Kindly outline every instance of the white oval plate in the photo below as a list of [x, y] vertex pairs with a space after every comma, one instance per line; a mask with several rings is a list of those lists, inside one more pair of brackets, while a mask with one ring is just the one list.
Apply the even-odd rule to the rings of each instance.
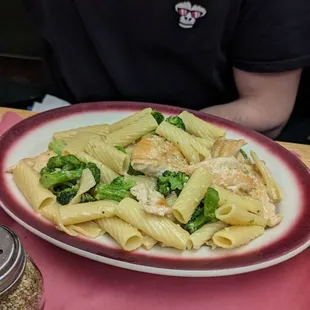
[[11, 175], [4, 173], [5, 169], [14, 164], [20, 159], [36, 155], [46, 150], [54, 132], [94, 124], [111, 123], [123, 118], [132, 113], [146, 107], [152, 107], [162, 112], [166, 115], [174, 115], [182, 112], [181, 108], [144, 103], [124, 102], [99, 102], [75, 105], [38, 114], [21, 122], [9, 130], [0, 140], [1, 149], [0, 162], [0, 199], [3, 209], [13, 218], [24, 227], [40, 237], [66, 250], [91, 259], [123, 268], [139, 271], [165, 275], [198, 277], [221, 276], [243, 273], [265, 268], [282, 262], [296, 255], [308, 247], [310, 243], [310, 175], [307, 168], [292, 154], [276, 143], [254, 132], [228, 121], [213, 116], [191, 111], [201, 118], [226, 129], [230, 138], [244, 138], [248, 143], [244, 151], [254, 150], [267, 164], [283, 192], [283, 199], [278, 208], [285, 218], [281, 224], [271, 229], [266, 230], [265, 234], [245, 246], [232, 250], [217, 249], [212, 251], [208, 247], [204, 247], [197, 251], [183, 251], [155, 246], [150, 252], [142, 249], [129, 253], [119, 249], [118, 245], [109, 237], [105, 235], [93, 240], [82, 237], [71, 237], [59, 231], [48, 221], [34, 212], [14, 183]]

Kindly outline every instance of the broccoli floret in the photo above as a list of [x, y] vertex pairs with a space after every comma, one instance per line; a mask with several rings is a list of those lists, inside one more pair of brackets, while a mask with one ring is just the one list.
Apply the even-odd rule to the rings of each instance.
[[80, 168], [80, 169], [68, 171], [62, 171], [62, 170], [50, 173], [45, 173], [41, 175], [40, 179], [40, 183], [46, 188], [52, 188], [56, 185], [68, 182], [76, 181], [80, 179], [82, 175], [83, 169], [84, 168]]
[[113, 186], [110, 184], [101, 184], [97, 185], [94, 191], [94, 198], [97, 200], [106, 200], [104, 199], [111, 200], [120, 201], [127, 197], [131, 197], [131, 195], [129, 191], [115, 186]]
[[158, 188], [159, 189], [157, 190], [165, 196], [169, 195], [173, 190], [178, 196], [182, 190], [189, 179], [188, 175], [182, 172], [172, 172], [168, 170], [164, 172], [162, 176], [158, 177], [157, 182]]
[[111, 185], [116, 186], [118, 186], [124, 189], [129, 190], [134, 186], [136, 185], [136, 182], [134, 180], [130, 179], [125, 180], [124, 177], [116, 177], [111, 183]]
[[60, 140], [53, 140], [53, 141], [49, 143], [48, 148], [50, 150], [55, 152], [56, 154], [61, 155], [63, 150], [63, 148], [68, 144], [64, 141]]
[[120, 146], [115, 146], [116, 149], [126, 154], [127, 153], [124, 147]]
[[[65, 205], [69, 203], [78, 191], [79, 187], [79, 180], [81, 179], [82, 175], [84, 169], [89, 169], [94, 177], [96, 184], [100, 184], [100, 178], [101, 174], [100, 170], [95, 163], [89, 162], [90, 163], [85, 163], [79, 160], [76, 156], [72, 155], [67, 155], [65, 156], [55, 156], [50, 158], [46, 166], [41, 171], [40, 183], [46, 188], [50, 190], [57, 196], [57, 200], [60, 204]], [[89, 194], [83, 194], [80, 202], [92, 201], [96, 200]]]
[[57, 197], [57, 201], [62, 205], [67, 205], [73, 198], [77, 194], [78, 188], [78, 186], [74, 186], [70, 188], [67, 188], [61, 191]]
[[185, 131], [186, 129], [185, 125], [183, 121], [180, 117], [176, 116], [171, 116], [167, 118], [166, 121], [172, 125], [173, 125]]
[[162, 123], [164, 120], [164, 118], [163, 114], [155, 110], [154, 109], [151, 113], [154, 118], [158, 124], [158, 125]]
[[45, 174], [50, 173], [52, 171], [46, 166], [42, 168], [40, 172], [41, 177], [44, 173]]
[[48, 161], [47, 165], [41, 171], [41, 175], [48, 172], [54, 172], [57, 168], [63, 171], [65, 171], [79, 169], [83, 164], [76, 156], [72, 155], [67, 155], [63, 156], [57, 156], [51, 157]]
[[135, 176], [140, 175], [144, 175], [144, 173], [140, 171], [135, 170], [130, 163], [129, 168], [127, 172], [129, 175], [133, 175]]
[[77, 184], [73, 184], [76, 182], [67, 182], [53, 186], [50, 188], [49, 188], [53, 193], [54, 195], [59, 196], [60, 192], [64, 190], [64, 189], [71, 188], [74, 186], [78, 186]]
[[96, 201], [96, 200], [92, 195], [88, 193], [85, 193], [81, 195], [81, 198], [80, 203], [92, 202]]
[[91, 171], [94, 177], [97, 185], [100, 181], [100, 170], [95, 164], [90, 162], [85, 164], [85, 163], [79, 160], [76, 156], [72, 155], [67, 155], [63, 156], [55, 156], [50, 158], [46, 166], [41, 171], [40, 183], [47, 188], [51, 188], [58, 184], [62, 184], [68, 182], [72, 182], [74, 183], [81, 178], [83, 170], [87, 168]]
[[96, 184], [99, 184], [100, 182], [101, 172], [100, 170], [95, 163], [89, 162], [85, 165], [85, 166], [84, 170], [85, 169], [89, 168], [95, 180]]
[[94, 198], [97, 200], [101, 200], [108, 199], [117, 201], [121, 201], [123, 199], [127, 197], [132, 197], [130, 190], [137, 183], [133, 180], [124, 180], [124, 177], [117, 177], [117, 178], [113, 180], [111, 184], [99, 184], [95, 187], [94, 192]]

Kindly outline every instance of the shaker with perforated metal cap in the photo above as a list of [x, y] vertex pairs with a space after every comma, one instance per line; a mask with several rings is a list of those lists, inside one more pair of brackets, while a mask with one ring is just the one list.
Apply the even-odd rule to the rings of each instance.
[[43, 309], [44, 305], [43, 286], [43, 280], [42, 275], [38, 268], [24, 250], [19, 238], [12, 230], [4, 226], [0, 226], [0, 310], [20, 310], [34, 310]]

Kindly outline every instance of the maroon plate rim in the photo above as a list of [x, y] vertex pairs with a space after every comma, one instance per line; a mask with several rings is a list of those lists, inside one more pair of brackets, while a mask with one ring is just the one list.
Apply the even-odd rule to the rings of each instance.
[[257, 250], [241, 254], [215, 258], [201, 258], [189, 259], [153, 256], [139, 252], [126, 252], [83, 237], [71, 237], [59, 231], [52, 225], [45, 220], [40, 220], [38, 215], [33, 211], [25, 208], [13, 195], [10, 191], [5, 180], [4, 166], [6, 155], [14, 144], [26, 134], [32, 131], [37, 127], [59, 119], [88, 112], [121, 111], [135, 111], [149, 107], [168, 114], [177, 114], [185, 110], [179, 107], [139, 102], [94, 102], [73, 105], [44, 112], [30, 117], [15, 125], [0, 138], [0, 143], [2, 151], [0, 155], [0, 189], [0, 201], [15, 216], [32, 228], [62, 243], [70, 245], [76, 248], [93, 254], [127, 263], [131, 263], [141, 266], [177, 270], [219, 270], [246, 267], [263, 263], [276, 259], [295, 251], [309, 241], [310, 237], [310, 175], [306, 166], [293, 154], [275, 142], [256, 132], [224, 119], [200, 112], [188, 110], [202, 119], [248, 137], [265, 149], [270, 150], [278, 158], [284, 162], [297, 181], [300, 194], [301, 212], [291, 229], [274, 242]]

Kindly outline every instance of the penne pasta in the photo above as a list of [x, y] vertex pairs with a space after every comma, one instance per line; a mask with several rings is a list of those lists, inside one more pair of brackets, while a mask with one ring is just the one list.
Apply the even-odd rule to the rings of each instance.
[[99, 139], [91, 138], [86, 146], [85, 151], [88, 154], [104, 164], [106, 166], [110, 168], [117, 173], [123, 175], [127, 172], [129, 167], [130, 161], [129, 156], [121, 151], [118, 150], [113, 146]]
[[115, 131], [106, 136], [105, 142], [115, 146], [125, 147], [133, 143], [140, 138], [151, 132], [155, 130], [158, 126], [157, 122], [151, 114], [146, 114], [146, 115], [137, 120], [136, 122], [132, 123], [127, 126]]
[[53, 218], [55, 222], [56, 228], [66, 233], [71, 236], [77, 236], [78, 234], [77, 232], [70, 228], [70, 226], [66, 227], [63, 223], [63, 221], [61, 217], [60, 212], [61, 205], [57, 203], [53, 204], [55, 205], [50, 205], [44, 208], [44, 210], [47, 209], [52, 209], [54, 213], [54, 218]]
[[180, 194], [173, 206], [173, 214], [178, 221], [183, 224], [187, 223], [190, 219], [193, 213], [203, 198], [206, 193], [207, 189], [212, 183], [212, 176], [205, 168], [201, 167], [194, 171], [192, 175]]
[[101, 201], [75, 204], [73, 205], [60, 206], [60, 209], [58, 204], [49, 205], [40, 210], [40, 214], [52, 222], [57, 224], [57, 213], [59, 208], [60, 217], [61, 221], [64, 225], [71, 225], [86, 222], [93, 220], [99, 219], [105, 217], [110, 217], [114, 215], [117, 202], [108, 200], [103, 200]]
[[119, 175], [110, 168], [104, 165], [104, 164], [97, 160], [93, 157], [84, 152], [81, 152], [76, 155], [80, 160], [86, 163], [92, 162], [96, 164], [96, 165], [100, 170], [100, 182], [109, 184], [110, 183], [116, 178], [119, 176]]
[[61, 140], [67, 142], [68, 142], [77, 134], [82, 132], [85, 133], [94, 134], [102, 136], [106, 136], [109, 132], [109, 125], [105, 124], [101, 124], [99, 125], [95, 125], [83, 127], [81, 127], [69, 130], [54, 133], [53, 138], [53, 139], [57, 140]]
[[135, 122], [144, 116], [148, 114], [151, 114], [152, 110], [151, 108], [146, 108], [127, 117], [119, 121], [114, 123], [109, 126], [110, 133], [111, 133], [127, 126]]
[[262, 202], [258, 200], [256, 200], [250, 197], [242, 196], [236, 194], [230, 191], [216, 185], [212, 185], [213, 188], [218, 191], [219, 197], [219, 206], [222, 206], [228, 204], [232, 204], [247, 211], [257, 214], [263, 217], [264, 215]]
[[191, 234], [189, 238], [188, 249], [193, 249], [197, 250], [204, 244], [208, 241], [212, 239], [213, 236], [216, 232], [221, 230], [227, 226], [227, 224], [223, 223], [219, 221], [220, 222], [210, 223], [206, 224], [192, 234]]
[[264, 228], [260, 226], [230, 226], [232, 227], [227, 227], [215, 233], [212, 239], [215, 245], [222, 248], [230, 249], [238, 247], [247, 244], [252, 240], [260, 236], [264, 233]]
[[88, 142], [91, 137], [96, 137], [100, 139], [100, 136], [96, 135], [92, 133], [82, 132], [78, 132], [75, 136], [70, 139], [67, 144], [64, 148], [63, 151], [63, 155], [71, 154], [75, 155], [75, 156], [81, 152], [84, 152], [86, 146]]
[[187, 246], [189, 236], [188, 232], [184, 230], [178, 225], [174, 223], [168, 219], [164, 217], [149, 214], [143, 211], [142, 207], [139, 203], [134, 200], [130, 198], [124, 198], [119, 204], [116, 209], [116, 215], [132, 225], [142, 231], [149, 236], [160, 242], [164, 243], [165, 245], [173, 247], [181, 250], [185, 250]]
[[183, 111], [179, 116], [183, 121], [186, 127], [186, 129], [189, 133], [198, 137], [209, 139], [217, 139], [222, 137], [225, 136], [226, 132], [225, 130], [206, 122], [192, 114], [186, 111]]
[[246, 144], [245, 140], [241, 139], [237, 140], [227, 139], [220, 139], [216, 141], [215, 142], [212, 148], [212, 157], [216, 158], [217, 157], [228, 157], [232, 156], [236, 158], [239, 153], [241, 148]]
[[243, 209], [232, 204], [227, 204], [222, 206], [216, 210], [215, 214], [217, 218], [218, 219], [223, 222], [231, 225], [252, 226], [259, 226], [266, 227], [267, 223], [267, 220], [263, 217]]
[[176, 127], [165, 121], [163, 121], [157, 128], [155, 132], [160, 136], [161, 136], [165, 138], [174, 144], [176, 148], [178, 148], [183, 155], [190, 164], [198, 163], [200, 161], [199, 154], [192, 145], [190, 140], [190, 136], [188, 133], [181, 129]]
[[27, 163], [22, 160], [16, 166], [13, 171], [13, 179], [17, 186], [33, 209], [37, 211], [38, 210], [52, 204], [56, 203], [56, 197], [52, 192], [45, 188], [40, 184], [40, 175], [30, 167]]
[[145, 249], [149, 251], [150, 250], [154, 247], [157, 242], [158, 241], [153, 238], [147, 235], [142, 232], [143, 233], [141, 233], [143, 237], [142, 241], [142, 245]]
[[81, 198], [82, 195], [87, 192], [96, 185], [95, 179], [94, 179], [93, 175], [89, 169], [84, 169], [82, 173], [82, 176], [80, 181], [80, 185], [77, 193], [75, 197], [73, 197], [69, 204], [76, 204], [80, 202]]
[[272, 202], [278, 202], [283, 199], [282, 198], [282, 194], [280, 190], [271, 173], [262, 160], [260, 160], [255, 152], [251, 151], [250, 153], [253, 160], [258, 171], [259, 171], [263, 178], [266, 185], [268, 195]]
[[81, 223], [68, 226], [67, 228], [69, 228], [74, 231], [89, 238], [94, 239], [103, 234], [104, 234], [104, 230], [95, 222], [93, 221], [89, 221], [87, 222]]
[[206, 139], [205, 141], [204, 139], [191, 136], [189, 136], [189, 140], [191, 145], [198, 153], [200, 155], [204, 158], [202, 159], [207, 159], [211, 157], [211, 150], [207, 143], [205, 143]]
[[219, 247], [214, 243], [212, 239], [211, 239], [207, 241], [206, 244], [207, 246], [211, 247], [212, 251], [213, 250], [217, 248]]
[[97, 221], [100, 226], [121, 246], [123, 250], [128, 251], [132, 251], [140, 247], [143, 242], [143, 238], [140, 232], [134, 227], [130, 224], [123, 220], [115, 216], [108, 218], [103, 218]]

